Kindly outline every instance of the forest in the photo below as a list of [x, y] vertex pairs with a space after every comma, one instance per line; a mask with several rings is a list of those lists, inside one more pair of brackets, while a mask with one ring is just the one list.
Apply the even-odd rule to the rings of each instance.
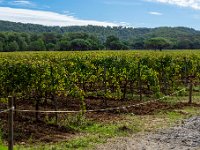
[[181, 27], [169, 27], [149, 28], [145, 28], [117, 27], [112, 27], [90, 26], [76, 26], [60, 27], [56, 26], [54, 27], [31, 24], [16, 23], [12, 22], [4, 21], [0, 21], [0, 51], [4, 52], [15, 51], [72, 51], [95, 50], [116, 50], [139, 49], [152, 49], [156, 50], [171, 49], [200, 49], [200, 31], [195, 30], [191, 28]]

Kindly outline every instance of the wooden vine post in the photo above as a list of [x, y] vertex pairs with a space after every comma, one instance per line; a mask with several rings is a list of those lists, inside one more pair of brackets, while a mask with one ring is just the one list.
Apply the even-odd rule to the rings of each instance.
[[13, 103], [13, 99], [10, 95], [8, 98], [8, 107], [10, 110], [9, 109], [8, 120], [8, 125], [9, 129], [8, 134], [8, 150], [13, 150], [13, 148], [14, 142], [12, 141], [14, 141], [13, 138], [14, 133], [13, 126], [13, 114], [14, 108]]
[[196, 77], [194, 76], [188, 76], [189, 82], [189, 99], [188, 103], [191, 104], [192, 104], [192, 99], [193, 85], [193, 79]]
[[192, 97], [193, 85], [192, 80], [189, 85], [189, 99], [188, 103], [191, 104], [192, 104]]
[[188, 103], [191, 104], [192, 104], [192, 92], [193, 86], [192, 81], [189, 86], [189, 99]]

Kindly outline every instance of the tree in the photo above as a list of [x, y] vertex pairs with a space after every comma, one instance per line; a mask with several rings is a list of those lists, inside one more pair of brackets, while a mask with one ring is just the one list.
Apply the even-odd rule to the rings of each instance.
[[103, 43], [102, 45], [99, 40], [95, 38], [92, 39], [88, 39], [88, 41], [91, 45], [91, 49], [94, 50], [100, 50], [104, 49]]
[[0, 52], [4, 51], [3, 44], [4, 43], [0, 41]]
[[145, 41], [145, 45], [147, 48], [151, 48], [156, 50], [159, 49], [161, 51], [163, 51], [161, 50], [170, 46], [170, 41], [167, 40], [167, 39], [160, 37], [156, 37], [158, 38], [152, 38]]
[[20, 51], [24, 51], [28, 50], [28, 44], [27, 44], [25, 39], [23, 37], [19, 37], [19, 38], [17, 42], [19, 46]]
[[200, 39], [199, 38], [195, 38], [193, 41], [192, 46], [192, 48], [196, 49], [200, 49]]
[[70, 49], [70, 44], [67, 40], [63, 40], [61, 41], [60, 41], [59, 45], [59, 49], [62, 51], [66, 51]]
[[148, 48], [161, 50], [165, 48], [176, 49], [200, 49], [200, 32], [193, 29], [181, 27], [174, 28], [168, 27], [163, 27], [151, 29], [145, 28], [138, 28], [116, 27], [112, 27], [86, 26], [57, 27], [47, 27], [38, 25], [28, 24], [15, 23], [0, 21], [0, 40], [3, 44], [3, 51], [20, 50], [18, 51], [35, 50], [59, 50], [63, 51], [70, 50], [95, 50], [110, 49], [114, 50], [129, 49], [143, 49]]
[[42, 39], [39, 39], [39, 40], [31, 42], [29, 46], [29, 50], [32, 51], [45, 51], [46, 49], [45, 45]]
[[71, 41], [70, 44], [70, 49], [75, 50], [90, 50], [91, 49], [91, 45], [89, 41], [82, 39], [75, 39]]
[[40, 39], [41, 39], [41, 35], [40, 34], [32, 33], [30, 36], [30, 41], [33, 41], [31, 42], [36, 41]]
[[5, 42], [7, 41], [7, 34], [3, 33], [0, 33], [0, 41], [4, 43]]
[[48, 43], [47, 45], [46, 43], [46, 50], [48, 51], [52, 51], [57, 50], [56, 45], [52, 43]]
[[50, 43], [56, 44], [58, 39], [57, 40], [57, 36], [56, 33], [43, 33], [42, 37], [43, 35], [43, 41], [44, 41], [46, 45]]
[[10, 42], [8, 45], [8, 47], [7, 51], [19, 51], [19, 46], [17, 42], [16, 41], [12, 41], [14, 42]]
[[69, 39], [69, 40], [80, 39], [84, 39], [85, 40], [89, 38], [89, 34], [82, 32], [71, 32], [73, 33], [68, 33], [67, 36]]
[[179, 40], [177, 44], [179, 50], [180, 49], [188, 49], [192, 48], [192, 41], [191, 41], [188, 39], [183, 39]]
[[136, 49], [144, 49], [144, 44], [145, 46], [144, 42], [144, 38], [136, 38], [138, 39], [133, 39], [131, 43], [131, 48]]
[[31, 34], [29, 33], [23, 33], [25, 32], [21, 33], [20, 35], [24, 41], [25, 42], [28, 44], [29, 44], [31, 40], [30, 39]]
[[111, 49], [112, 46], [113, 48], [112, 44], [118, 42], [119, 42], [119, 38], [116, 37], [116, 36], [110, 35], [112, 36], [108, 36], [106, 39], [105, 45], [107, 49]]
[[28, 43], [27, 45], [26, 41], [22, 41], [24, 42], [21, 42], [19, 46], [20, 46], [20, 51], [27, 51], [28, 49]]
[[123, 43], [119, 41], [112, 41], [110, 44], [110, 48], [108, 49], [113, 50], [125, 50], [129, 49], [128, 46]]
[[108, 36], [105, 43], [106, 48], [112, 50], [122, 50], [125, 49], [123, 50], [128, 49], [130, 48], [124, 43], [119, 40], [120, 39], [114, 36]]

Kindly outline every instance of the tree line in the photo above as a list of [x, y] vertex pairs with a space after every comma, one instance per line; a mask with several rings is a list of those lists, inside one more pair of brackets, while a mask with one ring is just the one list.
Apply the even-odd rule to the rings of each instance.
[[[110, 27], [94, 26], [90, 25], [86, 26], [70, 26], [64, 27], [52, 26], [47, 26], [32, 24], [28, 24], [18, 23], [6, 21], [0, 21], [0, 28], [1, 38], [0, 51], [31, 50], [71, 50], [87, 50], [94, 49], [92, 50], [105, 49], [157, 49], [162, 50], [163, 48], [174, 49], [200, 49], [200, 31], [191, 28], [181, 27], [169, 27], [147, 28], [142, 28], [120, 27], [122, 26], [114, 27]], [[52, 41], [48, 41], [49, 38], [52, 38]], [[8, 38], [11, 36], [13, 38]]]
[[122, 26], [112, 27], [94, 26], [90, 25], [86, 26], [69, 26], [65, 27], [51, 26], [47, 26], [32, 24], [28, 24], [18, 23], [6, 21], [0, 21], [0, 27], [1, 39], [0, 50], [6, 51], [25, 50], [81, 50], [87, 50], [94, 49], [92, 50], [105, 49], [157, 49], [162, 50], [163, 48], [170, 49], [200, 49], [200, 31], [191, 28], [181, 27], [169, 27], [147, 28], [142, 28], [120, 27]]
[[129, 49], [129, 47], [123, 42], [119, 40], [119, 38], [112, 36], [107, 37], [107, 39], [103, 42], [96, 36], [91, 34], [85, 33], [69, 33], [65, 34], [53, 33], [27, 33], [7, 32], [1, 32], [0, 35], [0, 51], [4, 52], [21, 51], [74, 51], [92, 50], [111, 49]]
[[98, 35], [82, 32], [71, 32], [62, 34], [53, 32], [38, 33], [20, 32], [0, 32], [0, 52], [25, 51], [73, 51], [96, 50], [117, 50], [140, 49], [152, 49], [156, 50], [171, 49], [200, 49], [200, 38], [191, 40], [184, 37], [182, 40], [177, 40], [161, 37], [137, 38], [135, 39], [123, 40], [118, 37], [114, 35], [109, 35], [103, 41]]

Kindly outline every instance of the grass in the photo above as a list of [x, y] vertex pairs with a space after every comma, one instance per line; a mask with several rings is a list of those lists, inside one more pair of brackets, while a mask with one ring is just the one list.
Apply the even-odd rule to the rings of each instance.
[[[2, 137], [2, 128], [0, 123], [0, 150], [7, 150], [7, 146], [6, 148], [3, 144]], [[1, 120], [0, 119], [0, 121], [1, 121]]]
[[7, 150], [7, 147], [6, 147], [2, 145], [0, 145], [0, 150]]
[[[187, 106], [186, 108], [168, 111], [164, 110], [155, 113], [151, 115], [143, 115], [125, 114], [121, 114], [121, 120], [114, 120], [110, 122], [104, 122], [90, 121], [84, 118], [82, 126], [71, 126], [73, 129], [79, 132], [78, 136], [65, 142], [61, 142], [52, 144], [38, 143], [34, 145], [21, 146], [19, 145], [15, 147], [15, 150], [72, 150], [76, 149], [79, 150], [83, 150], [94, 149], [97, 144], [107, 143], [108, 139], [118, 137], [129, 136], [133, 134], [149, 132], [153, 132], [159, 129], [167, 128], [174, 125], [179, 123], [183, 119], [191, 117], [195, 115], [200, 115], [200, 111], [198, 107]], [[173, 104], [179, 101], [180, 97], [178, 98], [175, 96], [170, 99], [170, 102]], [[181, 97], [181, 101], [187, 100], [189, 98], [186, 96]], [[196, 96], [195, 102], [199, 102], [197, 100], [199, 96]], [[169, 97], [165, 100], [169, 101]], [[0, 149], [5, 150], [4, 149], [0, 147]]]
[[118, 136], [126, 136], [129, 134], [134, 132], [134, 130], [137, 131], [137, 125], [133, 121], [134, 127], [133, 125], [130, 129], [123, 123], [119, 123], [119, 122], [107, 124], [92, 122], [94, 123], [90, 123], [90, 125], [82, 127], [84, 128], [79, 128], [80, 133], [79, 137], [73, 139], [66, 142], [56, 143], [58, 144], [52, 145], [45, 145], [39, 144], [36, 146], [26, 147], [20, 146], [16, 146], [16, 150], [51, 150], [70, 149], [90, 149], [94, 147], [94, 145], [101, 143], [104, 143], [108, 140], [106, 139], [112, 138]]
[[200, 115], [200, 109], [197, 107], [186, 107], [184, 110], [188, 113], [192, 115]]
[[[161, 101], [173, 104], [176, 104], [178, 102], [188, 102], [189, 101], [189, 97], [186, 93], [180, 93], [184, 95], [182, 95], [178, 94], [180, 95], [175, 95], [168, 97], [165, 98], [161, 100]], [[200, 103], [199, 98], [200, 100], [200, 97], [199, 92], [193, 92], [192, 101], [194, 103]]]

